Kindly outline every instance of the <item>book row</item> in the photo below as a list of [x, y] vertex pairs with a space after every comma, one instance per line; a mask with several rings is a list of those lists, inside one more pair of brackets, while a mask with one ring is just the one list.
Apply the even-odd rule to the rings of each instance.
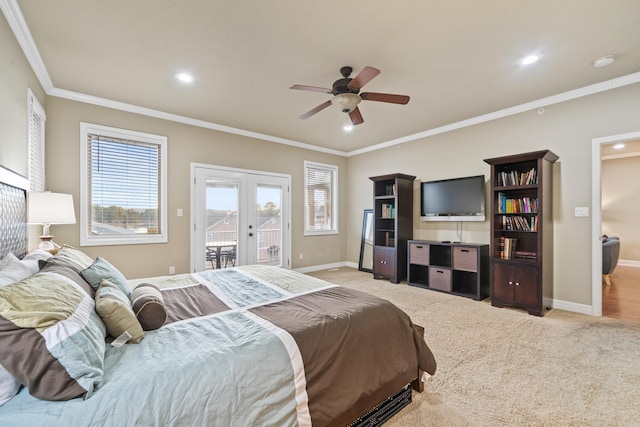
[[508, 172], [498, 172], [497, 177], [497, 186], [508, 186], [529, 185], [533, 185], [537, 184], [537, 170], [534, 168], [526, 172], [522, 172], [515, 170]]
[[384, 203], [382, 204], [381, 205], [381, 218], [394, 218], [395, 216], [395, 206], [392, 204]]
[[501, 220], [502, 230], [510, 230], [533, 232], [538, 232], [538, 216], [536, 215], [529, 218], [527, 218], [520, 216], [502, 216]]
[[517, 238], [510, 238], [503, 236], [499, 236], [496, 243], [497, 253], [497, 257], [501, 259], [529, 259], [533, 260], [537, 259], [537, 252], [533, 251], [529, 251], [517, 250]]
[[497, 192], [498, 202], [498, 213], [536, 213], [538, 210], [538, 199], [536, 198], [525, 197], [519, 198], [509, 198], [502, 192]]

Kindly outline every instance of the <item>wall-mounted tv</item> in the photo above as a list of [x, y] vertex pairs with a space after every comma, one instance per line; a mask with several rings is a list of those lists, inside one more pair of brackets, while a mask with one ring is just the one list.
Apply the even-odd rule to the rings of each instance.
[[485, 184], [484, 175], [473, 176], [425, 182], [421, 182], [421, 211], [420, 215], [422, 221], [485, 221]]

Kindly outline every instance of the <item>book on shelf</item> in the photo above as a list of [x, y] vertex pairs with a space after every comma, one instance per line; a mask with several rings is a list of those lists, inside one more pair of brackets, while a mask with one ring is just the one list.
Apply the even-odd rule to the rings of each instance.
[[497, 192], [497, 203], [498, 213], [536, 213], [538, 206], [538, 199], [536, 198], [525, 197], [521, 198], [509, 198], [502, 192]]
[[533, 260], [537, 259], [537, 252], [533, 251], [515, 251], [515, 258], [526, 259], [533, 259]]
[[393, 204], [383, 203], [381, 206], [381, 217], [384, 218], [394, 218], [395, 216], [395, 207]]
[[396, 185], [394, 184], [388, 184], [384, 186], [384, 195], [395, 195], [396, 193]]
[[498, 239], [497, 250], [497, 254], [498, 258], [503, 259], [513, 259], [515, 256], [516, 248], [516, 244], [517, 238], [510, 238], [503, 236], [499, 236]]
[[503, 171], [498, 173], [496, 178], [498, 186], [514, 186], [533, 185], [537, 184], [537, 171], [534, 167], [528, 171], [522, 172], [515, 170], [508, 172]]

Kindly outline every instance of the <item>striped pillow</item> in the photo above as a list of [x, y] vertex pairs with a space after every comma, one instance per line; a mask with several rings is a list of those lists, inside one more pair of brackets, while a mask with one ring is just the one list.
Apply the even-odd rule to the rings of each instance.
[[51, 265], [26, 279], [0, 289], [0, 363], [21, 383], [27, 386], [33, 396], [46, 400], [67, 400], [79, 397], [89, 397], [102, 378], [106, 335], [105, 327], [95, 310], [95, 303], [88, 285], [73, 269], [63, 266]]
[[132, 337], [126, 342], [131, 343], [137, 343], [141, 341], [144, 335], [143, 330], [132, 309], [130, 300], [116, 285], [103, 278], [95, 296], [96, 310], [100, 316], [106, 327], [107, 331], [112, 337], [117, 338], [125, 332], [129, 333]]
[[147, 283], [142, 283], [134, 288], [131, 294], [132, 307], [135, 314], [143, 329], [146, 331], [157, 329], [163, 326], [167, 319], [167, 312], [161, 292], [157, 286]]

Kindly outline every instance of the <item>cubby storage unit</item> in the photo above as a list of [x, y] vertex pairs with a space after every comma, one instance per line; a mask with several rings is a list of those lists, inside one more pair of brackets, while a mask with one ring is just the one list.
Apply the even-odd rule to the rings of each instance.
[[398, 283], [406, 277], [407, 255], [407, 241], [412, 238], [413, 226], [413, 183], [415, 176], [400, 174], [392, 174], [370, 178], [373, 182], [373, 200], [374, 210], [373, 233], [373, 278], [387, 278], [393, 283]]
[[491, 239], [490, 261], [491, 265], [490, 293], [492, 305], [499, 307], [510, 306], [526, 309], [530, 314], [542, 316], [546, 307], [550, 306], [553, 298], [553, 230], [552, 207], [552, 165], [559, 157], [548, 150], [539, 151], [484, 160], [491, 165], [490, 217], [491, 221], [490, 229]]
[[408, 240], [408, 277], [407, 281], [409, 285], [446, 292], [479, 300], [489, 297], [489, 245], [481, 244], [410, 240]]

